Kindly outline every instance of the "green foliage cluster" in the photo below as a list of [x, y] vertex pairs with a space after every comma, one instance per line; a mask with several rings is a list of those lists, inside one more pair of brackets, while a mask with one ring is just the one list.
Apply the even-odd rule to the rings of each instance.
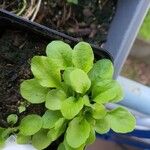
[[145, 19], [139, 32], [139, 37], [145, 40], [150, 41], [150, 9]]
[[[31, 68], [34, 78], [32, 79], [26, 80], [21, 83], [20, 91], [23, 98], [33, 104], [37, 104], [44, 103], [46, 110], [43, 116], [40, 116], [36, 114], [30, 114], [22, 119], [18, 127], [7, 129], [0, 128], [0, 142], [2, 143], [10, 133], [14, 133], [17, 129], [17, 142], [21, 144], [31, 142], [33, 146], [39, 150], [41, 150], [49, 146], [54, 141], [58, 139], [61, 135], [65, 136], [63, 142], [59, 144], [58, 150], [83, 150], [88, 145], [94, 142], [95, 138], [95, 132], [102, 134], [106, 133], [111, 129], [116, 132], [123, 133], [131, 132], [135, 126], [135, 119], [132, 114], [122, 107], [117, 108], [113, 110], [109, 110], [105, 107], [107, 103], [115, 103], [121, 100], [123, 96], [122, 88], [116, 80], [113, 80], [114, 67], [111, 61], [107, 59], [102, 59], [94, 63], [94, 55], [91, 46], [85, 42], [79, 42], [73, 49], [67, 44], [61, 41], [53, 41], [46, 47], [46, 52], [47, 56], [36, 56], [31, 59]], [[14, 115], [8, 116], [8, 122], [15, 124], [18, 118]]]

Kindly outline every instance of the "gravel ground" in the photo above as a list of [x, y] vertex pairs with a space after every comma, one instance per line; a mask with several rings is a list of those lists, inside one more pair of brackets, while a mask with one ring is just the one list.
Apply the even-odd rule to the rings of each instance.
[[126, 61], [122, 70], [121, 75], [133, 80], [134, 80], [148, 86], [150, 86], [150, 64], [147, 63], [143, 60], [138, 59], [132, 56], [129, 56]]

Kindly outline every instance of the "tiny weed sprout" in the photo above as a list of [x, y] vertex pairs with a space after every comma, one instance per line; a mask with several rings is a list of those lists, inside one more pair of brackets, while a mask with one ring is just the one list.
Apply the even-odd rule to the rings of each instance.
[[[31, 61], [31, 70], [34, 76], [34, 78], [23, 81], [20, 86], [20, 91], [23, 98], [29, 103], [33, 105], [40, 104], [45, 107], [45, 113], [40, 116], [36, 114], [30, 114], [19, 120], [17, 116], [13, 114], [8, 116], [7, 120], [11, 125], [8, 129], [0, 128], [0, 145], [3, 145], [5, 140], [12, 134], [17, 134], [17, 142], [20, 144], [30, 143], [39, 150], [45, 149], [49, 146], [61, 136], [64, 139], [59, 142], [58, 150], [83, 150], [88, 145], [95, 141], [95, 133], [103, 134], [108, 132], [110, 129], [118, 133], [124, 133], [131, 132], [135, 127], [136, 121], [133, 115], [124, 108], [122, 107], [115, 108], [114, 110], [109, 110], [106, 108], [106, 104], [119, 102], [123, 97], [123, 92], [121, 87], [117, 81], [113, 79], [114, 68], [112, 62], [107, 59], [103, 59], [99, 60], [94, 63], [94, 55], [91, 46], [85, 42], [79, 42], [73, 49], [67, 44], [62, 41], [53, 41], [46, 47], [46, 56], [34, 56]], [[25, 108], [20, 107], [20, 112], [25, 111]], [[17, 122], [17, 126], [13, 126], [11, 126]]]

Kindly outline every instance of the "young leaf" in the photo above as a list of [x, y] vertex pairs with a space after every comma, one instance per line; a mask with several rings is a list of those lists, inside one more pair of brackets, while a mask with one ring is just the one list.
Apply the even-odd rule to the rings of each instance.
[[83, 107], [84, 103], [83, 98], [79, 98], [78, 100], [73, 97], [70, 97], [68, 98], [64, 101], [63, 102], [61, 108], [61, 112], [63, 116], [67, 119], [71, 119], [75, 117], [80, 111]]
[[95, 97], [93, 101], [95, 101], [97, 103], [101, 104], [105, 104], [112, 100], [116, 97], [116, 94], [114, 89], [109, 89], [106, 91], [101, 93], [97, 96]]
[[55, 62], [53, 62], [50, 58], [43, 56], [36, 56], [32, 58], [31, 64], [31, 68], [32, 72], [35, 77], [36, 78], [37, 78], [40, 84], [41, 85], [45, 87], [59, 87], [60, 85], [61, 78], [60, 73], [60, 69]]
[[88, 43], [84, 42], [80, 42], [74, 47], [73, 56], [73, 63], [75, 67], [83, 70], [87, 73], [88, 72], [89, 72], [93, 65], [94, 55], [91, 47]]
[[25, 136], [21, 134], [18, 134], [17, 137], [17, 143], [20, 144], [29, 144], [31, 141], [31, 136]]
[[48, 131], [44, 129], [42, 129], [39, 131], [34, 135], [33, 135], [32, 139], [32, 143], [35, 148], [39, 150], [42, 150], [46, 148], [52, 143], [51, 139], [47, 136]]
[[46, 49], [46, 52], [47, 56], [51, 58], [53, 62], [54, 62], [59, 65], [60, 69], [64, 70], [67, 66], [68, 67], [72, 66], [72, 48], [67, 44], [62, 41], [51, 41], [53, 42], [49, 43]]
[[91, 127], [90, 135], [89, 136], [86, 142], [87, 145], [89, 145], [93, 143], [96, 139], [96, 135], [95, 131], [93, 127]]
[[101, 81], [103, 79], [112, 79], [114, 71], [114, 69], [113, 65], [111, 61], [107, 59], [104, 59], [97, 61], [94, 65], [92, 69], [90, 71], [88, 75], [92, 82], [95, 81], [99, 81], [97, 80]]
[[25, 111], [26, 109], [26, 107], [24, 106], [19, 106], [18, 109], [19, 113], [21, 113]]
[[64, 91], [56, 89], [51, 90], [48, 94], [47, 93], [45, 107], [51, 110], [59, 110], [61, 107], [62, 102], [63, 102], [67, 97]]
[[96, 121], [95, 127], [95, 131], [100, 134], [104, 134], [108, 132], [110, 129], [110, 123], [108, 117], [105, 117], [105, 118], [97, 120]]
[[[109, 102], [116, 103], [122, 100], [124, 96], [124, 93], [122, 88], [120, 84], [118, 84], [120, 83], [116, 84], [115, 89], [116, 87], [116, 97], [112, 100]], [[117, 81], [116, 80], [116, 82], [117, 82]]]
[[[110, 82], [101, 81], [103, 82], [99, 82], [95, 85], [94, 86], [92, 92], [93, 97], [95, 102], [99, 103], [99, 104], [103, 103], [112, 102], [110, 101], [116, 102], [120, 101], [123, 96], [121, 87], [118, 82], [114, 80], [111, 80], [110, 81]], [[106, 80], [107, 81], [109, 81], [109, 80]]]
[[20, 133], [21, 134], [25, 136], [28, 136], [33, 135], [41, 129], [43, 122], [42, 123], [42, 118], [40, 116], [36, 115], [32, 114], [34, 115], [29, 115], [25, 117], [22, 119], [19, 127]]
[[42, 118], [43, 122], [43, 126], [41, 126], [45, 129], [49, 129], [54, 127], [55, 125], [55, 124], [62, 115], [61, 114], [59, 111], [55, 111], [47, 110], [43, 116]]
[[91, 107], [90, 101], [88, 95], [84, 95], [83, 97], [84, 105], [90, 107]]
[[91, 130], [89, 123], [84, 119], [79, 118], [81, 117], [77, 117], [75, 118], [69, 123], [69, 127], [67, 128], [66, 135], [66, 140], [69, 146], [71, 146], [73, 148], [77, 148], [81, 146], [85, 143], [88, 138], [90, 133], [90, 128]]
[[65, 137], [63, 144], [65, 148], [65, 150], [84, 150], [85, 144], [84, 144], [77, 148], [74, 148], [69, 145], [66, 140], [66, 139]]
[[123, 107], [119, 107], [109, 112], [108, 117], [108, 118], [110, 121], [110, 125], [112, 130], [118, 133], [125, 133], [133, 131], [135, 127], [136, 123], [136, 121], [133, 115], [125, 109]]
[[66, 84], [72, 87], [72, 89], [78, 93], [84, 93], [90, 88], [91, 82], [87, 75], [83, 70], [79, 69], [74, 69], [70, 68], [72, 69], [69, 68], [67, 71], [66, 69], [63, 75], [63, 78]]
[[48, 93], [48, 89], [44, 87], [41, 86], [36, 79], [29, 79], [31, 80], [26, 80], [22, 82], [24, 83], [21, 83], [20, 91], [23, 98], [30, 102], [31, 103], [35, 104], [44, 102], [46, 99], [46, 94]]
[[64, 143], [60, 143], [57, 150], [66, 150]]
[[[87, 111], [85, 115], [85, 117], [88, 122], [91, 126], [94, 126], [96, 121], [93, 117], [90, 111]], [[90, 107], [90, 109], [91, 109], [91, 108]]]
[[18, 116], [16, 114], [12, 114], [8, 116], [7, 119], [8, 124], [9, 124], [13, 125], [17, 123], [18, 119]]
[[107, 112], [104, 105], [96, 103], [92, 105], [93, 110], [92, 108], [92, 114], [93, 118], [97, 119], [101, 119], [104, 118]]
[[3, 133], [5, 130], [5, 129], [0, 127], [0, 148], [2, 148], [4, 146], [5, 142], [6, 139], [3, 137]]
[[93, 85], [92, 90], [92, 97], [94, 98], [101, 93], [106, 91], [111, 88], [113, 88], [113, 84], [115, 81], [111, 79], [104, 79], [102, 80], [97, 82]]
[[68, 124], [65, 123], [65, 119], [64, 118], [60, 118], [55, 124], [54, 128], [50, 129], [50, 131], [48, 133], [48, 137], [51, 138], [52, 141], [55, 141], [60, 135], [61, 137], [62, 132], [63, 134], [66, 129], [66, 125]]

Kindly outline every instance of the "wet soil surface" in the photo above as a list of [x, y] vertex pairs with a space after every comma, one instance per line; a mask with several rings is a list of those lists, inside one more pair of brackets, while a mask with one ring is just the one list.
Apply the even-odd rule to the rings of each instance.
[[[22, 98], [19, 91], [20, 84], [23, 80], [28, 79], [32, 77], [32, 74], [30, 70], [30, 59], [35, 55], [45, 55], [45, 48], [48, 42], [44, 41], [45, 40], [38, 39], [38, 37], [26, 34], [21, 31], [17, 31], [7, 30], [1, 35], [0, 40], [0, 126], [3, 127], [7, 127], [6, 119], [8, 115], [14, 113], [20, 115], [18, 111], [18, 108], [24, 100]], [[25, 113], [21, 114], [22, 115], [30, 113], [35, 113], [40, 114], [42, 111], [42, 107], [37, 105], [30, 105], [27, 109]]]

